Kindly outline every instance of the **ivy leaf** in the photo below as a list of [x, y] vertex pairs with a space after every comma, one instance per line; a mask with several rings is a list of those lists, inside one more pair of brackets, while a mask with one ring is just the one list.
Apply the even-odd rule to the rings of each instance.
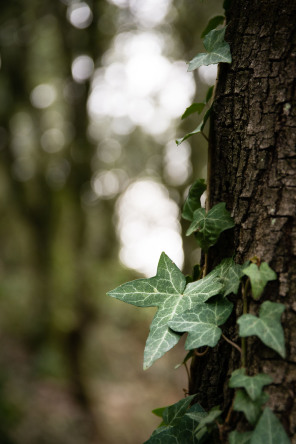
[[[186, 411], [191, 412], [196, 412], [198, 418], [202, 418], [208, 414], [202, 409], [202, 408], [199, 404], [195, 404], [188, 410], [183, 411], [183, 416], [181, 415], [175, 420], [174, 425], [172, 425], [161, 427], [155, 430], [149, 440], [143, 444], [172, 444], [170, 443], [179, 444], [196, 444], [199, 442], [195, 437], [195, 430], [200, 420], [196, 418], [191, 418], [187, 416]], [[167, 408], [174, 407], [171, 406]]]
[[212, 302], [196, 304], [193, 308], [178, 315], [174, 316], [173, 320], [169, 322], [169, 327], [175, 331], [180, 332], [188, 332], [188, 336], [185, 345], [185, 349], [189, 350], [205, 346], [214, 347], [220, 339], [222, 332], [218, 326], [224, 324], [232, 312], [233, 304], [226, 299], [219, 298]]
[[214, 86], [213, 86], [209, 87], [209, 88], [206, 95], [206, 103], [210, 102], [209, 101], [212, 97], [214, 89]]
[[187, 411], [190, 404], [193, 400], [196, 395], [194, 394], [183, 399], [172, 405], [165, 408], [162, 415], [164, 423], [167, 425], [176, 425], [177, 423], [180, 419], [186, 412]]
[[214, 245], [217, 241], [220, 235], [223, 231], [234, 227], [234, 222], [229, 213], [226, 209], [226, 203], [220, 203], [216, 205], [207, 213], [204, 208], [200, 208], [194, 211], [193, 220], [186, 234], [188, 236], [193, 233], [195, 233], [195, 236], [199, 244], [204, 251], [207, 252], [210, 246]]
[[250, 444], [286, 444], [290, 444], [290, 441], [282, 425], [276, 416], [272, 412], [267, 406], [263, 412], [262, 416], [260, 418], [252, 435], [251, 439]]
[[153, 408], [152, 413], [155, 415], [162, 418], [164, 410], [167, 408], [165, 407], [161, 407], [159, 408], [154, 409]]
[[192, 350], [190, 350], [186, 355], [183, 361], [175, 366], [174, 369], [178, 369], [179, 368], [183, 365], [190, 359], [192, 358], [194, 354]]
[[186, 109], [181, 118], [182, 120], [186, 118], [192, 114], [195, 113], [201, 114], [205, 106], [205, 103], [201, 102], [203, 103], [194, 103]]
[[[229, 435], [229, 444], [249, 444], [251, 443], [251, 439], [253, 432], [243, 432], [241, 433], [237, 431], [232, 431]], [[268, 442], [266, 441], [264, 444], [265, 444]]]
[[195, 181], [191, 187], [190, 187], [188, 195], [186, 199], [183, 207], [182, 216], [185, 220], [192, 221], [193, 219], [193, 214], [195, 210], [201, 207], [201, 203], [200, 200], [201, 196], [204, 192], [206, 189], [206, 185], [204, 179], [198, 179], [200, 180]]
[[201, 35], [201, 38], [204, 38], [211, 30], [215, 29], [218, 25], [222, 25], [224, 22], [225, 18], [226, 17], [222, 15], [218, 15], [210, 19], [206, 27], [203, 31]]
[[159, 307], [150, 326], [150, 332], [146, 344], [144, 354], [144, 369], [149, 368], [155, 361], [161, 357], [179, 341], [181, 335], [171, 330], [168, 326], [168, 322], [177, 314], [181, 313], [196, 304], [205, 301], [211, 297], [218, 294], [221, 288], [221, 284], [218, 279], [212, 276], [207, 276], [203, 279], [186, 285], [186, 278], [166, 254], [162, 252], [159, 262], [156, 276], [148, 279], [139, 279], [124, 284], [109, 292], [110, 296], [139, 307]]
[[263, 343], [277, 352], [284, 358], [286, 357], [284, 334], [280, 319], [285, 307], [283, 304], [270, 302], [271, 301], [265, 301], [261, 306], [259, 312], [259, 318], [250, 314], [244, 314], [237, 321], [240, 327], [239, 330], [240, 337], [246, 337], [254, 335], [260, 338]]
[[[211, 409], [207, 416], [200, 420], [198, 425], [196, 429], [195, 428], [195, 433], [196, 433], [203, 428], [215, 422], [217, 418], [221, 415], [222, 411], [214, 407], [215, 408]], [[189, 413], [185, 416], [189, 416], [191, 414]]]
[[245, 368], [241, 368], [232, 372], [231, 377], [229, 381], [229, 387], [232, 388], [242, 387], [245, 389], [249, 396], [253, 401], [257, 399], [261, 394], [263, 387], [271, 383], [273, 379], [269, 375], [260, 373], [254, 376], [247, 376]]
[[260, 269], [254, 262], [244, 269], [243, 273], [250, 278], [251, 285], [253, 298], [258, 301], [268, 281], [277, 280], [277, 275], [269, 266], [265, 261], [260, 265]]
[[237, 390], [234, 401], [233, 408], [236, 412], [237, 411], [243, 412], [250, 424], [254, 426], [256, 423], [262, 412], [262, 405], [266, 403], [269, 397], [266, 393], [262, 392], [260, 396], [254, 401], [250, 398], [246, 392], [242, 390]]
[[237, 295], [238, 291], [241, 277], [242, 277], [242, 272], [244, 265], [235, 264], [233, 258], [226, 258], [221, 261], [221, 263], [212, 270], [209, 274], [218, 277], [223, 286], [223, 296], [226, 296], [232, 293]]
[[211, 108], [209, 108], [206, 112], [203, 118], [203, 119], [197, 127], [191, 132], [187, 134], [182, 138], [181, 139], [177, 139], [176, 142], [177, 146], [178, 146], [184, 141], [190, 137], [196, 134], [202, 133], [208, 119], [209, 119], [211, 111]]
[[217, 64], [221, 62], [227, 63], [231, 63], [232, 60], [230, 50], [229, 44], [224, 40], [225, 32], [226, 28], [219, 30], [212, 30], [204, 37], [203, 42], [204, 46], [208, 53], [200, 53], [192, 59], [189, 63], [188, 71], [192, 71], [198, 68], [203, 65]]

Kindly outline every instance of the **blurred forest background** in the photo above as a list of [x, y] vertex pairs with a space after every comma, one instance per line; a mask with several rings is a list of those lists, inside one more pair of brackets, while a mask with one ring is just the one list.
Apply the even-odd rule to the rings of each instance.
[[197, 126], [196, 116], [181, 123], [180, 116], [193, 101], [203, 99], [208, 88], [216, 79], [216, 69], [201, 69], [194, 75], [187, 72], [186, 62], [203, 49], [200, 35], [210, 16], [222, 12], [222, 2], [217, 0], [51, 0], [1, 1], [0, 12], [0, 198], [1, 202], [0, 247], [0, 440], [1, 444], [138, 444], [147, 439], [159, 421], [149, 412], [154, 408], [176, 402], [187, 385], [185, 369], [173, 370], [185, 355], [182, 344], [147, 371], [142, 370], [143, 350], [153, 312], [125, 305], [106, 296], [106, 292], [131, 279], [155, 274], [160, 252], [164, 251], [186, 272], [190, 272], [199, 253], [194, 245], [183, 238], [179, 210], [189, 185], [195, 178], [206, 177], [206, 147], [201, 137], [192, 138], [192, 147], [186, 141], [177, 149], [174, 139]]

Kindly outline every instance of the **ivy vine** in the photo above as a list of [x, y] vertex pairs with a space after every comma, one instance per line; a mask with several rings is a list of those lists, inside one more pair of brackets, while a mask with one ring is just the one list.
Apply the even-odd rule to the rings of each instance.
[[[217, 406], [207, 412], [197, 403], [193, 403], [195, 395], [188, 396], [173, 405], [155, 410], [152, 412], [161, 418], [161, 423], [145, 444], [180, 444], [225, 442], [227, 433], [229, 444], [286, 444], [290, 441], [280, 421], [268, 407], [263, 407], [269, 398], [262, 388], [272, 383], [272, 378], [266, 374], [248, 375], [246, 356], [246, 338], [256, 336], [267, 346], [284, 358], [286, 354], [283, 328], [281, 324], [281, 316], [285, 308], [283, 304], [266, 301], [261, 304], [257, 316], [248, 312], [248, 298], [259, 300], [268, 282], [277, 279], [276, 273], [264, 262], [255, 257], [241, 265], [234, 262], [233, 258], [226, 258], [208, 274], [207, 267], [207, 255], [209, 248], [216, 244], [223, 232], [234, 228], [234, 222], [224, 202], [219, 203], [207, 211], [201, 204], [201, 198], [206, 189], [205, 180], [197, 180], [191, 187], [183, 207], [182, 217], [191, 223], [185, 235], [193, 235], [204, 253], [205, 261], [202, 272], [190, 279], [186, 278], [169, 257], [163, 252], [160, 257], [156, 276], [144, 279], [138, 279], [124, 284], [109, 292], [110, 296], [139, 307], [158, 307], [157, 311], [152, 321], [144, 352], [144, 369], [148, 368], [157, 360], [177, 344], [183, 334], [187, 333], [185, 348], [188, 352], [181, 365], [186, 363], [194, 354], [199, 356], [207, 352], [209, 347], [215, 347], [222, 337], [238, 350], [241, 355], [241, 367], [233, 371], [229, 380], [229, 388], [236, 390], [232, 406], [229, 412], [224, 412]], [[224, 22], [224, 16], [216, 16], [210, 20], [202, 35], [204, 46], [207, 52], [199, 54], [189, 62], [189, 72], [200, 66], [221, 63], [231, 63], [230, 45], [224, 40], [225, 26], [218, 29]], [[200, 133], [207, 139], [204, 129], [211, 112], [211, 103], [213, 96], [214, 86], [208, 89], [204, 102], [193, 104], [185, 110], [182, 119], [194, 113], [205, 114], [196, 129], [176, 141], [178, 145], [191, 136]], [[233, 310], [233, 303], [227, 298], [231, 294], [243, 299], [243, 312], [237, 320], [241, 342], [240, 347], [223, 333], [223, 327]], [[243, 413], [250, 425], [250, 432], [231, 431], [231, 418], [232, 410]], [[207, 347], [205, 351], [199, 351], [199, 347]]]

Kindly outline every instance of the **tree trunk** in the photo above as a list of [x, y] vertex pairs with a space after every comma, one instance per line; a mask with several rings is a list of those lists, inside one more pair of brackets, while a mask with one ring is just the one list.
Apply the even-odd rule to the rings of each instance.
[[[271, 397], [268, 404], [278, 416], [292, 440], [296, 443], [296, 354], [296, 315], [296, 152], [296, 2], [292, 0], [234, 0], [227, 13], [227, 23], [226, 40], [230, 43], [233, 62], [229, 65], [221, 64], [213, 109], [210, 136], [209, 160], [210, 164], [210, 206], [225, 201], [236, 223], [234, 232], [229, 233], [209, 254], [210, 269], [224, 257], [234, 254], [235, 262], [242, 263], [255, 255], [268, 262], [278, 275], [278, 280], [268, 285], [260, 301], [267, 300], [284, 303], [287, 308], [282, 316], [288, 356], [285, 361], [254, 337], [248, 339], [247, 361], [249, 374], [259, 371], [270, 373], [274, 381], [267, 391]], [[233, 369], [239, 367], [240, 357], [235, 349], [224, 342], [203, 357], [197, 358], [192, 362], [190, 392], [198, 394], [197, 400], [206, 408], [219, 404], [227, 408], [232, 402], [233, 390], [228, 389], [228, 377]], [[236, 299], [236, 313], [227, 324], [226, 331], [232, 339], [237, 340], [236, 317], [242, 313], [241, 301]], [[250, 311], [257, 313], [258, 303], [251, 302]], [[240, 422], [240, 415], [233, 418], [234, 422]]]

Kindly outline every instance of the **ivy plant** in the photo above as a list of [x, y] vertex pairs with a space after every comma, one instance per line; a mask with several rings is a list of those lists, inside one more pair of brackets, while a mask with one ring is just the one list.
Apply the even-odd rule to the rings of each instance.
[[[249, 374], [246, 358], [246, 342], [248, 337], [253, 336], [282, 357], [286, 356], [284, 335], [281, 320], [285, 305], [266, 300], [260, 305], [259, 300], [269, 282], [277, 279], [276, 274], [267, 263], [257, 258], [252, 258], [243, 264], [237, 264], [232, 257], [225, 258], [209, 273], [206, 265], [208, 252], [225, 232], [234, 228], [235, 223], [224, 201], [207, 210], [201, 206], [201, 198], [206, 189], [205, 181], [201, 179], [193, 183], [183, 206], [182, 216], [189, 224], [186, 235], [192, 235], [203, 251], [204, 259], [203, 267], [196, 266], [192, 277], [185, 277], [179, 269], [164, 252], [160, 256], [156, 275], [150, 278], [138, 279], [124, 284], [108, 292], [110, 296], [139, 307], [158, 307], [151, 324], [144, 352], [144, 369], [148, 368], [157, 360], [177, 344], [183, 334], [187, 334], [185, 349], [189, 351], [181, 364], [186, 366], [187, 361], [195, 355], [199, 356], [217, 345], [221, 338], [229, 342], [241, 354], [241, 366], [233, 371], [229, 379], [229, 390], [235, 390], [232, 406], [229, 411], [224, 413], [218, 405], [206, 413], [194, 395], [188, 396], [170, 406], [156, 409], [152, 412], [161, 418], [161, 423], [145, 444], [185, 444], [227, 442], [234, 444], [286, 444], [290, 442], [285, 430], [273, 412], [265, 405], [268, 400], [268, 396], [263, 389], [274, 381], [267, 373]], [[224, 16], [218, 16], [211, 19], [202, 35], [206, 53], [198, 54], [189, 64], [188, 70], [191, 71], [203, 65], [222, 63], [232, 63], [229, 45], [225, 40], [225, 27], [215, 29], [224, 23]], [[193, 104], [184, 111], [183, 119], [191, 115], [205, 113], [197, 128], [177, 141], [178, 146], [187, 138], [200, 133], [207, 139], [204, 129], [211, 112], [211, 102], [213, 94], [213, 86], [208, 91], [204, 101]], [[224, 326], [233, 311], [234, 299], [242, 298], [242, 312], [237, 321], [241, 346], [226, 336]], [[243, 432], [231, 429], [232, 410], [244, 415], [249, 425], [250, 430]], [[258, 306], [258, 313], [248, 313], [248, 301], [251, 297]]]

